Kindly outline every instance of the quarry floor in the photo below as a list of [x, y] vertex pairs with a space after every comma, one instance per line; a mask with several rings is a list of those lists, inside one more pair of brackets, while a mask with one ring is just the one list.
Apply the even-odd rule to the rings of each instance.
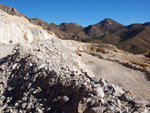
[[140, 71], [131, 69], [124, 66], [116, 62], [98, 58], [89, 54], [82, 52], [82, 56], [81, 57], [84, 63], [86, 64], [87, 68], [91, 70], [95, 75], [97, 79], [103, 78], [111, 83], [115, 84], [131, 92], [132, 92], [133, 96], [135, 96], [137, 98], [150, 102], [150, 81], [147, 80], [145, 76], [145, 73], [141, 72]]

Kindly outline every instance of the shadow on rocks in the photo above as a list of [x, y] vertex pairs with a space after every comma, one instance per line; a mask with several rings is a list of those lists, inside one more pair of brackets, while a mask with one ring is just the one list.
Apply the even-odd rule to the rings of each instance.
[[[5, 91], [5, 96], [7, 97], [5, 101], [5, 102], [9, 100], [8, 105], [18, 110], [24, 110], [27, 112], [31, 111], [33, 112], [41, 110], [44, 112], [61, 113], [62, 111], [68, 113], [77, 113], [78, 111], [78, 105], [81, 100], [82, 100], [85, 93], [85, 88], [76, 86], [74, 80], [69, 80], [68, 82], [65, 78], [64, 80], [60, 79], [56, 72], [51, 70], [47, 70], [44, 68], [42, 68], [38, 70], [36, 64], [31, 65], [33, 66], [28, 66], [28, 58], [29, 56], [25, 57], [20, 60], [15, 62], [16, 66], [12, 69], [11, 70], [9, 78], [7, 82], [8, 87]], [[15, 60], [17, 60], [15, 58], [8, 61]], [[13, 65], [10, 63], [9, 61], [10, 65]], [[7, 107], [6, 110], [7, 112]]]

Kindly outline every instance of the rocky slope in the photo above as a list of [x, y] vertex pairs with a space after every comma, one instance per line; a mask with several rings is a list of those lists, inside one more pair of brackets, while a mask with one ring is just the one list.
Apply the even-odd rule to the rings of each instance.
[[15, 16], [10, 15], [7, 13], [1, 10], [0, 11], [0, 42], [3, 43], [7, 44], [10, 43], [27, 42], [37, 41], [39, 40], [50, 39], [52, 37], [56, 37], [54, 33], [52, 32], [48, 32], [44, 30], [43, 29], [42, 27], [32, 24], [26, 19], [24, 17], [20, 17], [13, 15]]
[[8, 14], [20, 16], [22, 15], [15, 9], [17, 8], [13, 8], [6, 6], [5, 6], [1, 4], [0, 5], [0, 9], [3, 10], [3, 11], [8, 13]]
[[76, 53], [69, 49], [67, 43], [63, 43], [64, 41], [57, 39], [53, 38], [46, 41], [42, 41], [25, 44], [17, 45], [16, 46], [13, 51], [13, 54], [9, 55], [1, 60], [0, 71], [0, 108], [1, 112], [37, 112], [41, 113], [50, 112], [54, 113], [58, 112], [75, 113], [88, 113], [111, 112], [148, 112], [149, 106], [147, 102], [135, 99], [130, 92], [124, 90], [102, 79], [100, 80], [91, 79], [91, 75], [84, 71], [82, 62], [80, 58]]

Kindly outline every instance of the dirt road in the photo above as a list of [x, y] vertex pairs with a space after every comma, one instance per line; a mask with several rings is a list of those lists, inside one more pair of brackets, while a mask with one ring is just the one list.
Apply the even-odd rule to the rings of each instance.
[[110, 82], [126, 89], [127, 90], [132, 92], [134, 96], [143, 100], [150, 102], [150, 81], [147, 81], [147, 80], [144, 73], [139, 71], [135, 70], [125, 67], [118, 63], [113, 61], [109, 61], [102, 59], [96, 57], [86, 53], [82, 52], [82, 56], [81, 57], [84, 62], [89, 69], [95, 74], [96, 78], [104, 78], [104, 79], [109, 81]]

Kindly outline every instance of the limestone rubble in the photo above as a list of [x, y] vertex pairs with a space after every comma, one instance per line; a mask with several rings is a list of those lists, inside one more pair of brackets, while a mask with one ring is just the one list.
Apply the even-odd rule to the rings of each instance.
[[90, 74], [83, 69], [84, 65], [77, 54], [71, 50], [64, 44], [62, 40], [53, 38], [45, 41], [34, 42], [26, 44], [17, 44], [14, 49], [12, 54], [0, 60], [0, 111], [0, 112], [9, 113], [25, 113], [27, 112], [44, 113], [98, 113], [106, 112], [107, 113], [126, 113], [130, 112], [137, 113], [144, 113], [148, 112], [150, 106], [147, 102], [140, 100], [135, 99], [130, 93], [123, 89], [102, 79], [98, 80], [94, 79]]

